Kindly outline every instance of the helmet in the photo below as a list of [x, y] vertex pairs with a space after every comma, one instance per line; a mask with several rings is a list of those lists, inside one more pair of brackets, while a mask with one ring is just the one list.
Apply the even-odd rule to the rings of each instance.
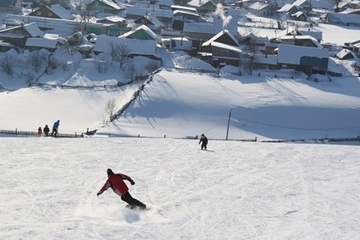
[[109, 168], [108, 170], [107, 168], [107, 173], [108, 177], [109, 177], [115, 173]]

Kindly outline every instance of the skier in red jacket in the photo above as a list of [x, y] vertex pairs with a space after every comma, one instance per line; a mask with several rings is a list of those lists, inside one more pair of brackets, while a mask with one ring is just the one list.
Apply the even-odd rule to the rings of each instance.
[[132, 184], [130, 185], [134, 185], [135, 183], [130, 177], [124, 174], [119, 173], [115, 174], [111, 169], [107, 169], [107, 173], [108, 177], [107, 181], [97, 194], [98, 197], [100, 195], [110, 187], [111, 187], [114, 192], [121, 197], [121, 199], [129, 204], [131, 209], [137, 207], [141, 209], [146, 209], [146, 205], [138, 200], [132, 197], [128, 191], [129, 190], [127, 186], [123, 180], [127, 180]]

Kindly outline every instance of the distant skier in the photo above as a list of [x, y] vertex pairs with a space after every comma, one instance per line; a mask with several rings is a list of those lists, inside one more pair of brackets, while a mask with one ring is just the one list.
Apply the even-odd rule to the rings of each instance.
[[128, 191], [129, 190], [126, 184], [123, 180], [127, 180], [132, 184], [130, 185], [134, 185], [135, 183], [130, 177], [124, 174], [120, 173], [115, 174], [111, 169], [107, 169], [107, 173], [108, 177], [107, 181], [97, 194], [98, 197], [100, 195], [110, 187], [111, 187], [114, 192], [121, 197], [121, 198], [124, 202], [128, 203], [131, 209], [137, 207], [141, 209], [146, 209], [146, 205], [138, 200], [132, 197]]
[[46, 137], [47, 136], [48, 136], [50, 131], [49, 127], [47, 126], [49, 125], [45, 125], [44, 129], [43, 127], [43, 131]]
[[58, 133], [58, 129], [60, 124], [60, 120], [56, 120], [58, 121], [54, 122], [52, 130], [51, 136], [55, 136], [56, 137]]
[[201, 146], [201, 150], [205, 149], [206, 151], [207, 149], [208, 140], [207, 138], [203, 133], [200, 138], [199, 144], [202, 143]]
[[38, 129], [38, 136], [40, 137], [42, 134], [42, 128], [40, 126]]

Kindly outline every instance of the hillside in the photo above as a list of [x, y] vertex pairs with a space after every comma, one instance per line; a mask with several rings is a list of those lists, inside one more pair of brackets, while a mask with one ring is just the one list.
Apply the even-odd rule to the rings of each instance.
[[[0, 72], [3, 89], [0, 94], [0, 112], [5, 113], [0, 120], [0, 129], [14, 130], [35, 131], [39, 126], [50, 125], [57, 120], [61, 120], [60, 132], [67, 133], [84, 132], [88, 129], [98, 129], [98, 134], [111, 135], [161, 137], [165, 136], [178, 138], [191, 137], [205, 133], [211, 138], [226, 139], [230, 110], [231, 114], [228, 136], [231, 139], [268, 139], [320, 138], [329, 137], [355, 137], [359, 135], [360, 104], [360, 83], [357, 77], [332, 77], [332, 82], [321, 76], [315, 76], [307, 80], [306, 76], [289, 70], [256, 72], [252, 75], [239, 76], [229, 73], [235, 71], [230, 67], [223, 68], [219, 76], [214, 73], [205, 74], [195, 70], [205, 69], [215, 71], [211, 66], [182, 52], [169, 53], [165, 51], [158, 51], [163, 60], [163, 70], [153, 76], [153, 80], [146, 84], [139, 96], [115, 122], [107, 124], [106, 104], [114, 99], [116, 103], [116, 109], [120, 109], [132, 99], [134, 93], [145, 82], [141, 81], [114, 88], [103, 87], [126, 79], [116, 66], [111, 67], [106, 74], [100, 74], [94, 69], [93, 60], [83, 60], [79, 57], [73, 57], [71, 62], [64, 52], [59, 52], [58, 58], [71, 63], [71, 68], [65, 72], [59, 69], [38, 79], [41, 83], [57, 84], [57, 87], [43, 86], [26, 88], [26, 79], [17, 77], [10, 78]], [[134, 59], [138, 67], [144, 59]], [[316, 77], [320, 80], [316, 83], [312, 80]], [[174, 70], [183, 68], [188, 70]], [[59, 85], [70, 86], [65, 88]]]

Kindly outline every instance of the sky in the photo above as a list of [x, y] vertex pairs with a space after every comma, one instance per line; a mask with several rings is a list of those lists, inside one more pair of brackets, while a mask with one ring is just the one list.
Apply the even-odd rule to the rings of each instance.
[[[208, 151], [201, 151], [197, 140], [189, 139], [155, 138], [81, 138], [73, 139], [37, 137], [0, 137], [1, 150], [0, 189], [0, 239], [7, 239], [169, 239], [300, 239], [352, 240], [360, 238], [359, 222], [360, 212], [360, 168], [358, 162], [360, 151], [359, 145], [303, 144], [228, 141], [209, 140]], [[142, 212], [128, 209], [118, 196], [109, 189], [97, 198], [96, 194], [107, 179], [106, 168], [129, 175], [135, 181], [135, 185], [128, 184], [131, 195], [146, 204], [150, 210]]]

